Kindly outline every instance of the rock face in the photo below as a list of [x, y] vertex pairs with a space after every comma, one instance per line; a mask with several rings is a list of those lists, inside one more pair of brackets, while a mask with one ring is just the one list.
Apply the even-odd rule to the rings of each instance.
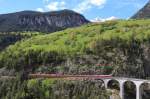
[[150, 17], [150, 0], [149, 0], [147, 4], [135, 14], [135, 15], [130, 18], [132, 19], [149, 19]]
[[41, 13], [43, 12], [28, 11], [16, 12], [17, 13], [4, 14], [0, 15], [0, 32], [4, 32], [21, 31], [32, 31], [49, 32], [53, 32], [64, 29], [70, 27], [81, 26], [79, 25], [85, 24], [89, 22], [84, 16], [80, 15], [80, 14], [70, 10], [60, 10], [62, 11], [46, 12]]

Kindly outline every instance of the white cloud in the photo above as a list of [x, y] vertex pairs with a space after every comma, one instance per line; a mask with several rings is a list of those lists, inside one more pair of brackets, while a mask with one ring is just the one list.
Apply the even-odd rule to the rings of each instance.
[[51, 11], [60, 10], [61, 9], [65, 9], [65, 7], [66, 3], [63, 1], [59, 2], [52, 2], [47, 5], [46, 4], [46, 8], [47, 8]]
[[94, 6], [101, 8], [106, 2], [106, 0], [84, 0], [84, 1], [77, 5], [78, 6], [73, 9], [73, 10], [78, 11], [76, 12], [82, 13], [91, 8]]
[[117, 20], [118, 18], [114, 16], [110, 16], [112, 17], [104, 18], [97, 17], [90, 21], [93, 22], [102, 22], [114, 20]]
[[73, 9], [73, 10], [77, 12], [82, 13], [87, 10], [91, 8], [91, 6], [88, 1], [83, 1], [85, 2], [80, 3], [78, 6]]
[[36, 10], [40, 12], [44, 12], [45, 11], [41, 8], [37, 8]]
[[106, 18], [106, 20], [117, 20], [118, 18], [114, 16], [113, 16]]
[[91, 3], [92, 4], [96, 6], [100, 6], [104, 4], [105, 4], [106, 0], [89, 0]]

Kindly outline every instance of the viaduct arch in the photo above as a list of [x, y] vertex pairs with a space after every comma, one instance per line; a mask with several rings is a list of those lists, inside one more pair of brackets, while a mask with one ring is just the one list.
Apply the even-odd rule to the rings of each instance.
[[122, 99], [124, 99], [124, 84], [129, 81], [129, 82], [133, 82], [131, 83], [135, 84], [136, 88], [136, 99], [142, 99], [142, 90], [141, 86], [145, 83], [150, 84], [150, 81], [148, 80], [139, 79], [125, 78], [105, 78], [101, 80], [105, 81], [104, 82], [105, 88], [108, 88], [108, 85], [110, 81], [114, 80], [118, 82], [119, 83], [119, 87], [120, 91], [119, 94], [121, 98]]

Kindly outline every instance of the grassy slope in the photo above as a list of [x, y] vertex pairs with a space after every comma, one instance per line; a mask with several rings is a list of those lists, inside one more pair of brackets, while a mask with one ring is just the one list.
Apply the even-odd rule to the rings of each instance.
[[[5, 66], [12, 68], [24, 67], [41, 65], [46, 64], [44, 65], [55, 63], [60, 63], [65, 60], [69, 57], [73, 57], [83, 55], [87, 55], [91, 54], [96, 55], [103, 52], [105, 50], [109, 52], [110, 51], [112, 52], [114, 47], [129, 46], [133, 41], [133, 39], [139, 43], [142, 43], [150, 40], [150, 20], [135, 20], [123, 21], [119, 20], [121, 21], [111, 21], [103, 23], [95, 23], [84, 25], [80, 27], [67, 29], [63, 31], [57, 32], [54, 33], [41, 36], [37, 36], [32, 38], [25, 41], [17, 42], [16, 44], [9, 47], [4, 51], [1, 53], [0, 58], [0, 64], [2, 67]], [[102, 54], [98, 55], [102, 57]]]

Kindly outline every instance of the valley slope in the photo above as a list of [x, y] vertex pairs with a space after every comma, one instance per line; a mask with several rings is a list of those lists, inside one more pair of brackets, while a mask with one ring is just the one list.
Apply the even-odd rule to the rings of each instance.
[[43, 73], [54, 73], [77, 74], [111, 74], [117, 76], [125, 76], [130, 77], [145, 78], [150, 76], [149, 70], [150, 60], [150, 55], [149, 51], [150, 47], [149, 41], [150, 43], [150, 20], [133, 20], [123, 21], [120, 20], [116, 21], [110, 21], [102, 23], [92, 23], [79, 27], [68, 29], [50, 34], [32, 37], [31, 39], [21, 41], [16, 43], [16, 44], [9, 47], [4, 51], [0, 53], [0, 67], [6, 67], [10, 69], [14, 69], [17, 71], [23, 70], [36, 73], [38, 72]]

